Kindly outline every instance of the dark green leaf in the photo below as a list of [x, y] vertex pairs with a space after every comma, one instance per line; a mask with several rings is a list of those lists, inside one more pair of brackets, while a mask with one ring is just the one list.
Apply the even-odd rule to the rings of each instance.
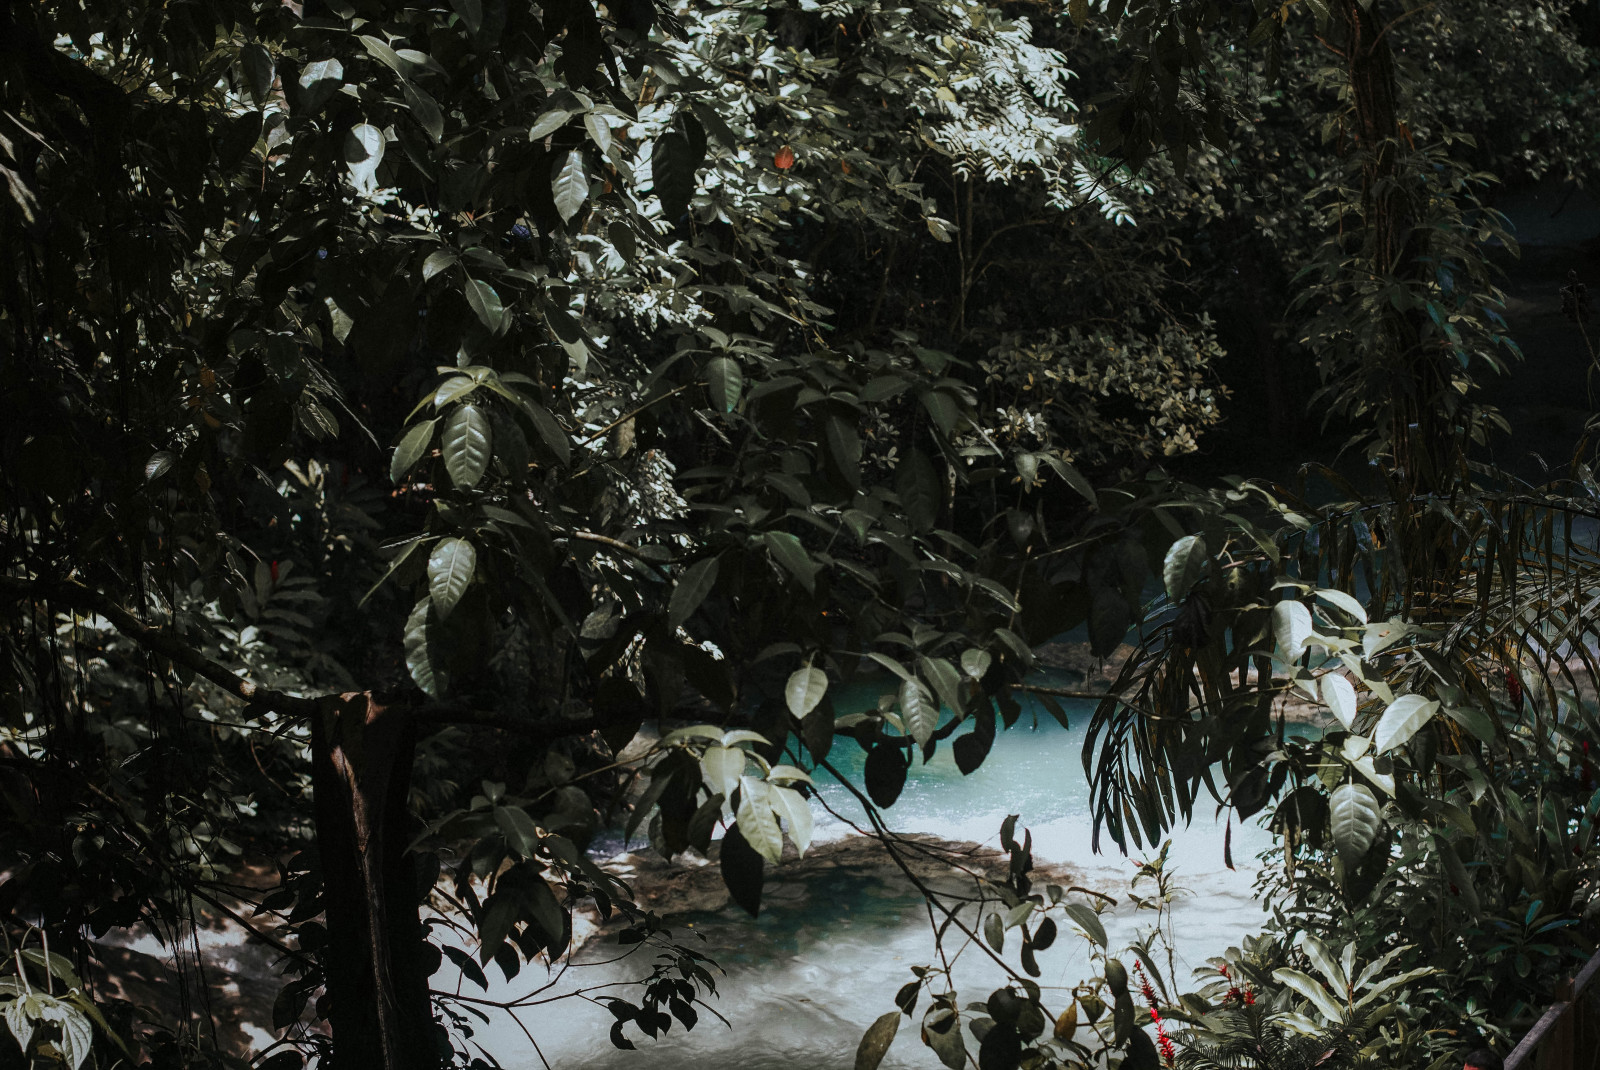
[[938, 477], [929, 458], [919, 450], [911, 449], [897, 466], [895, 476], [896, 491], [909, 519], [918, 531], [930, 531], [936, 522], [942, 498]]
[[864, 771], [864, 778], [868, 794], [876, 805], [886, 808], [892, 806], [900, 794], [906, 781], [909, 763], [907, 752], [899, 746], [886, 742], [881, 742], [872, 746], [867, 755]]
[[729, 828], [720, 844], [720, 868], [724, 883], [735, 902], [753, 917], [759, 915], [765, 860], [746, 840], [736, 824]]
[[431, 697], [439, 699], [448, 688], [448, 677], [439, 664], [439, 659], [432, 639], [431, 598], [425, 597], [418, 601], [408, 618], [404, 634], [404, 645], [408, 672], [418, 688]]
[[732, 412], [738, 403], [744, 382], [741, 369], [735, 360], [725, 357], [714, 357], [706, 364], [706, 378], [709, 397], [712, 405], [720, 412]]
[[883, 1014], [868, 1028], [858, 1046], [855, 1057], [854, 1070], [877, 1070], [897, 1033], [901, 1015], [899, 1011]]
[[669, 601], [667, 620], [669, 629], [676, 629], [688, 620], [714, 587], [720, 568], [720, 558], [712, 557], [697, 562], [687, 568], [677, 580]]
[[468, 303], [477, 317], [492, 333], [500, 334], [507, 323], [507, 315], [499, 295], [493, 286], [481, 280], [469, 278], [465, 290], [465, 295]]
[[695, 155], [688, 139], [682, 133], [668, 132], [657, 138], [653, 146], [651, 162], [654, 189], [661, 202], [666, 219], [674, 223], [687, 212], [695, 190], [696, 173], [701, 161]]
[[477, 405], [469, 403], [456, 406], [451, 412], [446, 424], [442, 440], [442, 450], [447, 472], [457, 489], [471, 489], [480, 482], [487, 468], [492, 452], [490, 422], [484, 412]]
[[567, 153], [563, 163], [552, 179], [552, 191], [556, 208], [564, 222], [569, 221], [580, 209], [588, 196], [589, 182], [581, 150], [574, 149]]
[[399, 486], [404, 482], [407, 475], [427, 451], [432, 439], [436, 419], [430, 419], [409, 429], [397, 447], [391, 462], [390, 473], [392, 482]]
[[472, 543], [460, 538], [447, 538], [439, 541], [429, 556], [428, 569], [430, 595], [439, 620], [445, 620], [465, 593], [475, 571], [476, 551]]
[[265, 48], [258, 43], [249, 43], [241, 51], [241, 60], [252, 99], [259, 109], [266, 103], [274, 81], [274, 66], [272, 58]]
[[1346, 783], [1335, 789], [1328, 798], [1330, 831], [1340, 855], [1348, 864], [1353, 865], [1361, 860], [1375, 841], [1382, 825], [1381, 807], [1375, 794], [1362, 783]]

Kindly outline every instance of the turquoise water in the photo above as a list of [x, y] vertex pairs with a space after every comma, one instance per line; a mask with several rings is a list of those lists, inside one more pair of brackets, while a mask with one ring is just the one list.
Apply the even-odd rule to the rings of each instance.
[[[865, 1026], [891, 1009], [894, 990], [913, 977], [909, 967], [933, 962], [936, 953], [927, 910], [906, 885], [886, 874], [845, 870], [769, 882], [762, 916], [754, 921], [735, 908], [674, 919], [680, 935], [693, 930], [725, 971], [714, 1006], [730, 1026], [702, 1011], [700, 1025], [688, 1035], [676, 1028], [655, 1042], [633, 1034], [639, 1051], [615, 1051], [606, 1038], [612, 1018], [601, 1005], [577, 997], [538, 1008], [522, 1017], [550, 1066], [715, 1070], [848, 1070]], [[945, 745], [930, 763], [915, 762], [903, 793], [886, 815], [894, 830], [997, 845], [999, 825], [1012, 812], [1033, 832], [1035, 858], [1072, 866], [1080, 883], [1123, 899], [1119, 909], [1105, 918], [1113, 947], [1123, 946], [1151, 923], [1125, 899], [1134, 864], [1116, 854], [1092, 854], [1086, 781], [1080, 756], [1090, 703], [1066, 700], [1071, 727], [1062, 728], [1041, 709], [1036, 723], [1029, 709], [1015, 728], [1001, 733], [982, 768], [962, 777]], [[1181, 983], [1192, 968], [1259, 927], [1263, 913], [1249, 895], [1258, 853], [1269, 837], [1258, 827], [1233, 828], [1234, 872], [1223, 867], [1223, 827], [1208, 810], [1175, 836], [1169, 863], [1192, 894], [1178, 902], [1170, 918], [1177, 945], [1175, 972]], [[1052, 986], [1068, 987], [1090, 972], [1086, 943], [1067, 927], [1054, 947], [1040, 957], [1048, 1008]], [[479, 1039], [508, 1069], [529, 1070], [542, 1064], [521, 1030], [506, 1020], [479, 1028]], [[817, 806], [817, 840], [854, 835], [846, 822], [863, 816], [853, 795], [824, 776], [819, 794], [845, 821], [829, 817]], [[957, 978], [965, 999], [980, 999], [1003, 979], [997, 967], [971, 950], [957, 958]], [[939, 1064], [908, 1027], [882, 1063], [885, 1068], [938, 1070]], [[571, 969], [550, 995], [638, 974], [636, 964], [615, 963]], [[853, 740], [839, 738], [829, 759], [858, 784], [865, 755]], [[525, 971], [514, 984], [497, 989], [497, 999], [545, 984], [543, 971]]]

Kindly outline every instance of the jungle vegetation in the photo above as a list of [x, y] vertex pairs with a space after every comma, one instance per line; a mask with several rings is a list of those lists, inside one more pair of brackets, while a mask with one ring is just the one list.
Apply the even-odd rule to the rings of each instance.
[[[891, 854], [893, 807], [913, 763], [946, 746], [968, 771], [1018, 722], [1036, 647], [1083, 625], [1097, 654], [1137, 647], [1094, 718], [1083, 760], [1105, 849], [1153, 848], [1202, 807], [1270, 818], [1279, 836], [1267, 930], [1199, 987], [1097, 942], [1098, 975], [1065, 992], [1032, 981], [1061, 924], [1096, 938], [1095, 910], [1031, 879], [1029, 838], [1007, 822], [1010, 879], [930, 907], [1008, 966], [1012, 986], [962, 995], [932, 966], [885, 1000], [856, 1064], [871, 1070], [891, 1044], [925, 1044], [946, 1067], [1443, 1066], [1482, 1041], [1504, 1044], [1593, 943], [1599, 487], [1586, 437], [1533, 484], [1491, 463], [1507, 428], [1491, 397], [1520, 361], [1496, 280], [1515, 243], [1494, 199], [1543, 178], [1590, 184], [1600, 163], [1600, 5], [1593, 0], [901, 0], [416, 0], [0, 1], [0, 911], [5, 1059], [41, 1066], [426, 1068], [481, 1065], [469, 1003], [430, 986], [447, 953], [430, 934], [436, 909], [472, 927], [480, 953], [447, 951], [462, 973], [515, 972], [564, 953], [578, 905], [624, 919], [616, 939], [648, 949], [606, 1044], [639, 1045], [715, 1003], [712, 966], [584, 853], [598, 829], [623, 824], [665, 856], [714, 850], [733, 898], [757, 913], [764, 874], [811, 836], [810, 777], [838, 747], [868, 751], [860, 792]], [[190, 1017], [150, 1022], [89, 984], [98, 938], [140, 926], [180, 945], [205, 910], [256, 928], [283, 956], [274, 1045], [241, 1060]], [[1297, 473], [1213, 474], [1194, 457], [1212, 436], [1242, 431], [1308, 463]], [[1327, 707], [1332, 727], [1312, 740], [1286, 735], [1274, 700], [1290, 691]], [[1576, 352], [1595, 338], [1582, 279], [1566, 295]], [[279, 880], [254, 900], [235, 878], [246, 858], [268, 859]], [[867, 679], [885, 693], [871, 710], [836, 707], [840, 684]]]

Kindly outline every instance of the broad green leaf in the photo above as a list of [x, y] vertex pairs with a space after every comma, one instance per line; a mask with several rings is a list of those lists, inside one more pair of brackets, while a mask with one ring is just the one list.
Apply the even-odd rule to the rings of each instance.
[[589, 190], [589, 181], [581, 150], [574, 149], [568, 152], [566, 158], [552, 180], [552, 191], [556, 208], [564, 223], [575, 216], [587, 198]]
[[798, 580], [808, 593], [814, 591], [815, 577], [821, 566], [816, 563], [806, 551], [798, 538], [787, 532], [771, 531], [764, 534], [763, 538], [774, 560]]
[[1376, 796], [1367, 786], [1357, 783], [1346, 783], [1336, 788], [1329, 796], [1329, 827], [1336, 847], [1348, 865], [1360, 862], [1375, 841], [1382, 824], [1381, 808]]
[[735, 360], [727, 357], [714, 357], [706, 363], [706, 377], [708, 393], [711, 404], [720, 412], [732, 412], [738, 404], [744, 381], [741, 368]]
[[936, 1005], [929, 1009], [924, 1019], [922, 1034], [923, 1040], [933, 1051], [947, 1070], [963, 1070], [968, 1064], [963, 1032], [958, 1015], [947, 1007]]
[[484, 411], [474, 404], [468, 403], [455, 407], [448, 417], [442, 439], [442, 451], [447, 471], [456, 489], [470, 489], [477, 486], [486, 471], [492, 452], [490, 422]]
[[712, 557], [693, 563], [678, 578], [669, 600], [667, 622], [669, 629], [675, 630], [687, 620], [703, 602], [713, 588], [719, 573], [720, 558]]
[[1169, 599], [1174, 603], [1182, 601], [1199, 578], [1207, 561], [1207, 546], [1200, 535], [1188, 535], [1174, 542], [1165, 556], [1162, 573], [1165, 586]]
[[524, 859], [534, 858], [541, 839], [538, 833], [536, 822], [520, 807], [508, 805], [497, 805], [494, 809], [495, 821], [505, 838], [508, 846]]
[[740, 801], [736, 818], [739, 827], [747, 842], [768, 862], [775, 864], [782, 859], [782, 833], [770, 797], [771, 787], [763, 781], [744, 775], [739, 781]]
[[859, 1043], [854, 1062], [854, 1070], [877, 1070], [897, 1033], [902, 1013], [897, 1010], [880, 1016], [868, 1029]]
[[477, 380], [471, 376], [459, 375], [448, 379], [438, 387], [431, 400], [435, 408], [441, 410], [452, 402], [476, 389], [479, 384]]
[[963, 672], [972, 679], [980, 679], [986, 674], [991, 663], [991, 656], [987, 651], [976, 648], [970, 648], [961, 654], [961, 664]]
[[918, 657], [918, 666], [923, 676], [933, 687], [935, 693], [946, 707], [950, 708], [954, 713], [960, 714], [964, 708], [960, 693], [961, 675], [949, 661], [943, 658], [923, 656]]
[[799, 854], [803, 857], [810, 844], [813, 831], [813, 814], [806, 799], [795, 789], [777, 785], [771, 787], [770, 797], [773, 808], [787, 825], [790, 837], [795, 844]]
[[426, 452], [432, 440], [436, 419], [430, 419], [410, 428], [402, 438], [392, 458], [390, 472], [392, 482], [398, 485], [402, 484], [408, 474]]
[[715, 794], [719, 793], [723, 796], [724, 813], [732, 815], [732, 799], [743, 775], [748, 755], [744, 750], [736, 747], [713, 746], [706, 749], [701, 759], [700, 765], [704, 782], [708, 790]]
[[822, 670], [808, 665], [797, 670], [789, 677], [785, 689], [785, 698], [788, 709], [796, 717], [803, 718], [813, 710], [821, 702], [828, 688], [828, 678]]
[[261, 44], [252, 42], [241, 50], [241, 62], [252, 99], [259, 109], [267, 101], [274, 79], [274, 65], [271, 56]]
[[929, 531], [936, 523], [942, 499], [938, 478], [930, 459], [921, 450], [911, 449], [896, 467], [895, 488], [908, 518], [917, 531]]
[[414, 117], [433, 141], [437, 143], [442, 140], [444, 131], [444, 117], [437, 103], [432, 96], [407, 80], [402, 86], [403, 94], [409, 109]]
[[1280, 968], [1273, 971], [1273, 978], [1309, 1000], [1328, 1023], [1335, 1024], [1343, 1021], [1344, 1009], [1338, 1001], [1319, 983], [1315, 979], [1300, 971], [1284, 968]]
[[1440, 707], [1439, 702], [1414, 694], [1406, 694], [1396, 698], [1385, 711], [1374, 730], [1373, 737], [1376, 753], [1382, 754], [1405, 743], [1436, 714]]
[[928, 743], [937, 727], [940, 711], [919, 681], [907, 680], [902, 683], [898, 693], [898, 701], [908, 732], [920, 747]]
[[1341, 725], [1348, 731], [1353, 731], [1353, 726], [1358, 709], [1356, 694], [1352, 685], [1341, 673], [1329, 672], [1320, 678], [1319, 687], [1322, 700], [1329, 708]]
[[1487, 744], [1492, 744], [1497, 736], [1495, 719], [1476, 706], [1464, 705], [1444, 708], [1446, 715], [1459, 724], [1480, 741]]
[[436, 275], [459, 262], [459, 257], [454, 249], [438, 249], [428, 255], [423, 264], [422, 275], [424, 282], [430, 281]]
[[1402, 621], [1391, 620], [1370, 624], [1365, 628], [1363, 642], [1363, 652], [1365, 657], [1369, 659], [1401, 640], [1410, 630]]
[[448, 687], [448, 676], [438, 665], [430, 633], [434, 623], [431, 618], [431, 598], [425, 597], [418, 601], [408, 618], [404, 634], [404, 645], [408, 671], [412, 679], [423, 692], [433, 698], [440, 698]]
[[385, 139], [382, 130], [368, 123], [361, 123], [352, 127], [347, 134], [344, 143], [344, 159], [353, 184], [360, 193], [369, 194], [377, 190], [376, 173], [385, 153]]
[[1356, 1000], [1354, 1006], [1359, 1009], [1375, 1001], [1395, 989], [1426, 977], [1435, 975], [1439, 971], [1429, 967], [1420, 967], [1387, 977], [1379, 981], [1371, 988], [1364, 992], [1360, 998]]
[[541, 141], [562, 127], [572, 117], [572, 112], [562, 108], [554, 108], [541, 113], [530, 129], [529, 135], [530, 141]]
[[481, 280], [469, 278], [465, 288], [465, 295], [468, 303], [479, 320], [493, 333], [500, 334], [507, 323], [507, 315], [500, 296], [493, 286]]
[[429, 556], [428, 565], [429, 591], [439, 619], [445, 620], [465, 593], [474, 575], [476, 562], [476, 550], [470, 542], [461, 538], [447, 538], [439, 541]]
[[668, 223], [675, 223], [687, 212], [695, 190], [695, 178], [699, 162], [688, 139], [681, 134], [674, 131], [662, 134], [653, 144], [651, 158], [652, 183]]
[[569, 437], [552, 414], [543, 406], [524, 398], [522, 407], [529, 417], [541, 439], [554, 454], [561, 465], [570, 464], [571, 443]]
[[1272, 626], [1275, 639], [1284, 659], [1291, 662], [1299, 658], [1304, 651], [1304, 647], [1313, 630], [1311, 612], [1305, 605], [1293, 599], [1281, 601], [1274, 606], [1271, 614]]
[[1321, 589], [1315, 592], [1315, 597], [1349, 614], [1362, 624], [1367, 623], [1367, 617], [1365, 609], [1357, 599], [1343, 591], [1328, 589]]
[[1323, 943], [1314, 937], [1306, 936], [1300, 943], [1301, 949], [1321, 974], [1333, 991], [1340, 992], [1347, 990], [1351, 984], [1351, 980], [1346, 971], [1327, 949]]
[[1082, 903], [1073, 902], [1065, 904], [1063, 908], [1071, 919], [1089, 938], [1093, 943], [1103, 949], [1108, 948], [1108, 937], [1103, 923], [1092, 908]]
[[612, 144], [612, 139], [610, 127], [603, 116], [594, 112], [589, 112], [584, 115], [584, 126], [603, 156], [608, 153]]

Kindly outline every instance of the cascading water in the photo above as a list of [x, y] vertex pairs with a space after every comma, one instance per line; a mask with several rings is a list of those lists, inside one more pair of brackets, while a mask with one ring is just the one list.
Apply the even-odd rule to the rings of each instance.
[[[602, 1004], [575, 997], [539, 1004], [521, 1013], [523, 1022], [540, 1048], [501, 1012], [473, 1038], [511, 1070], [549, 1066], [715, 1070], [848, 1070], [864, 1028], [893, 1007], [893, 993], [912, 977], [910, 967], [936, 961], [933, 933], [924, 901], [884, 861], [884, 867], [810, 867], [801, 880], [779, 871], [770, 882], [761, 918], [751, 919], [736, 908], [670, 917], [676, 935], [702, 934], [705, 952], [721, 965], [720, 997], [710, 1002], [731, 1028], [702, 1011], [699, 1025], [687, 1034], [678, 1026], [654, 1042], [629, 1029], [640, 1051], [614, 1050], [606, 1037], [614, 1019]], [[982, 768], [962, 777], [945, 746], [928, 765], [914, 765], [903, 793], [886, 815], [894, 830], [994, 845], [1006, 814], [1020, 814], [1018, 829], [1032, 829], [1035, 859], [1069, 866], [1077, 883], [1118, 897], [1120, 906], [1104, 917], [1114, 951], [1153, 924], [1153, 913], [1136, 911], [1126, 897], [1135, 862], [1114, 853], [1093, 855], [1087, 786], [1080, 754], [1091, 704], [1067, 702], [1073, 726], [1065, 730], [1041, 710], [1027, 710], [1015, 729], [1001, 733]], [[1224, 824], [1208, 815], [1174, 834], [1167, 865], [1191, 894], [1177, 901], [1168, 919], [1177, 941], [1173, 970], [1182, 991], [1194, 967], [1260, 928], [1264, 916], [1249, 892], [1268, 834], [1255, 823], [1232, 829], [1234, 871], [1223, 865]], [[576, 957], [587, 965], [569, 970], [540, 1000], [584, 989], [599, 999], [608, 995], [599, 985], [644, 973], [649, 964], [613, 959], [625, 949], [598, 940]], [[1039, 958], [1048, 1008], [1051, 988], [1068, 988], [1092, 971], [1086, 942], [1063, 922], [1063, 937]], [[819, 780], [819, 795], [844, 821], [818, 811], [817, 841], [855, 836], [847, 822], [863, 817], [858, 802], [840, 784]], [[1002, 981], [1002, 973], [979, 949], [968, 947], [955, 960], [956, 979], [965, 1000], [981, 999]], [[937, 1070], [939, 1062], [907, 1027], [882, 1066]], [[489, 997], [502, 1001], [550, 983], [547, 974], [529, 970], [510, 984], [493, 984]], [[858, 780], [864, 755], [853, 742], [840, 738], [831, 757], [844, 774]], [[947, 954], [956, 954], [961, 942], [947, 939]]]

